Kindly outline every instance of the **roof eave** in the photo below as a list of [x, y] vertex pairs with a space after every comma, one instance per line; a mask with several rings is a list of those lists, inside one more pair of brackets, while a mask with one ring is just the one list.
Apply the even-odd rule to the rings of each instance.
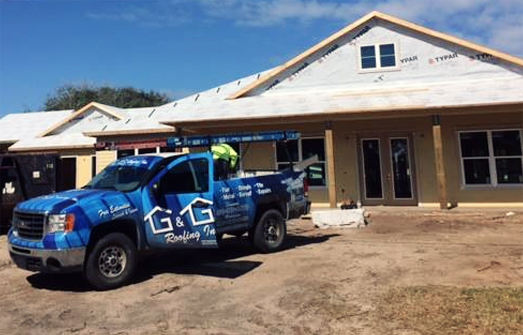
[[95, 148], [95, 144], [90, 144], [88, 145], [80, 145], [58, 146], [48, 146], [32, 147], [10, 148], [9, 147], [8, 152], [17, 152], [50, 151], [65, 150], [86, 149], [93, 149]]
[[136, 135], [153, 134], [157, 134], [174, 133], [176, 130], [173, 128], [169, 129], [152, 129], [130, 130], [100, 131], [84, 132], [83, 135], [91, 137], [104, 137], [108, 136], [131, 135]]
[[514, 112], [523, 112], [523, 102], [519, 101], [513, 102], [451, 105], [439, 106], [413, 105], [393, 106], [350, 109], [330, 110], [319, 112], [303, 113], [299, 115], [293, 114], [281, 114], [273, 116], [263, 116], [244, 118], [237, 117], [233, 118], [212, 119], [189, 121], [167, 121], [162, 123], [186, 130], [220, 128], [234, 126], [252, 125], [254, 122], [258, 125], [278, 125], [285, 124], [315, 122], [328, 120], [349, 119], [353, 120], [358, 119], [383, 118], [398, 117], [419, 117], [436, 114], [446, 115], [461, 114], [480, 114], [492, 112], [492, 107], [507, 108], [507, 111]]

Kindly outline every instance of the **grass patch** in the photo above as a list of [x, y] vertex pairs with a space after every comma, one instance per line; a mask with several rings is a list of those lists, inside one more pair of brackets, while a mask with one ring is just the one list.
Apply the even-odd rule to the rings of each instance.
[[379, 328], [386, 333], [395, 330], [408, 330], [422, 334], [472, 334], [476, 335], [487, 334], [523, 334], [523, 288], [461, 288], [451, 287], [430, 286], [426, 287], [391, 288], [382, 298], [378, 306], [376, 315]]

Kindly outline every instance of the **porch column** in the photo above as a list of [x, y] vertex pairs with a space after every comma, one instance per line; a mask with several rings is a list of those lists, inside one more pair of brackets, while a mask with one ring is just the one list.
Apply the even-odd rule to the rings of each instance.
[[334, 147], [333, 136], [332, 123], [327, 121], [326, 126], [325, 134], [326, 150], [326, 154], [328, 177], [328, 186], [329, 200], [330, 208], [337, 208], [336, 189], [335, 173], [334, 154]]
[[440, 202], [440, 209], [447, 209], [447, 203], [448, 203], [444, 160], [443, 154], [441, 132], [441, 126], [440, 124], [441, 120], [440, 115], [432, 115], [432, 124], [433, 139], [435, 158], [435, 164], [437, 181], [439, 204]]

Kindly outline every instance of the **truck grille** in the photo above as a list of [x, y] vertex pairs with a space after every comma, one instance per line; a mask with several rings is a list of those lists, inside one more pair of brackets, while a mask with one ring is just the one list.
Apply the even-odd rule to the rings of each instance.
[[24, 213], [20, 212], [15, 212], [13, 218], [13, 226], [17, 229], [19, 237], [34, 240], [39, 240], [43, 237], [44, 233], [45, 215], [43, 214]]

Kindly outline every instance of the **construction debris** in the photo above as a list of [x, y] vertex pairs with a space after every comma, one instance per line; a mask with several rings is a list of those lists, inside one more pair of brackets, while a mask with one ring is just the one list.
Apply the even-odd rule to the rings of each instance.
[[324, 229], [325, 228], [335, 227], [336, 228], [357, 228], [364, 227], [366, 224], [365, 220], [366, 214], [364, 208], [355, 208], [357, 209], [335, 210], [313, 211], [311, 214], [313, 222], [316, 227]]

